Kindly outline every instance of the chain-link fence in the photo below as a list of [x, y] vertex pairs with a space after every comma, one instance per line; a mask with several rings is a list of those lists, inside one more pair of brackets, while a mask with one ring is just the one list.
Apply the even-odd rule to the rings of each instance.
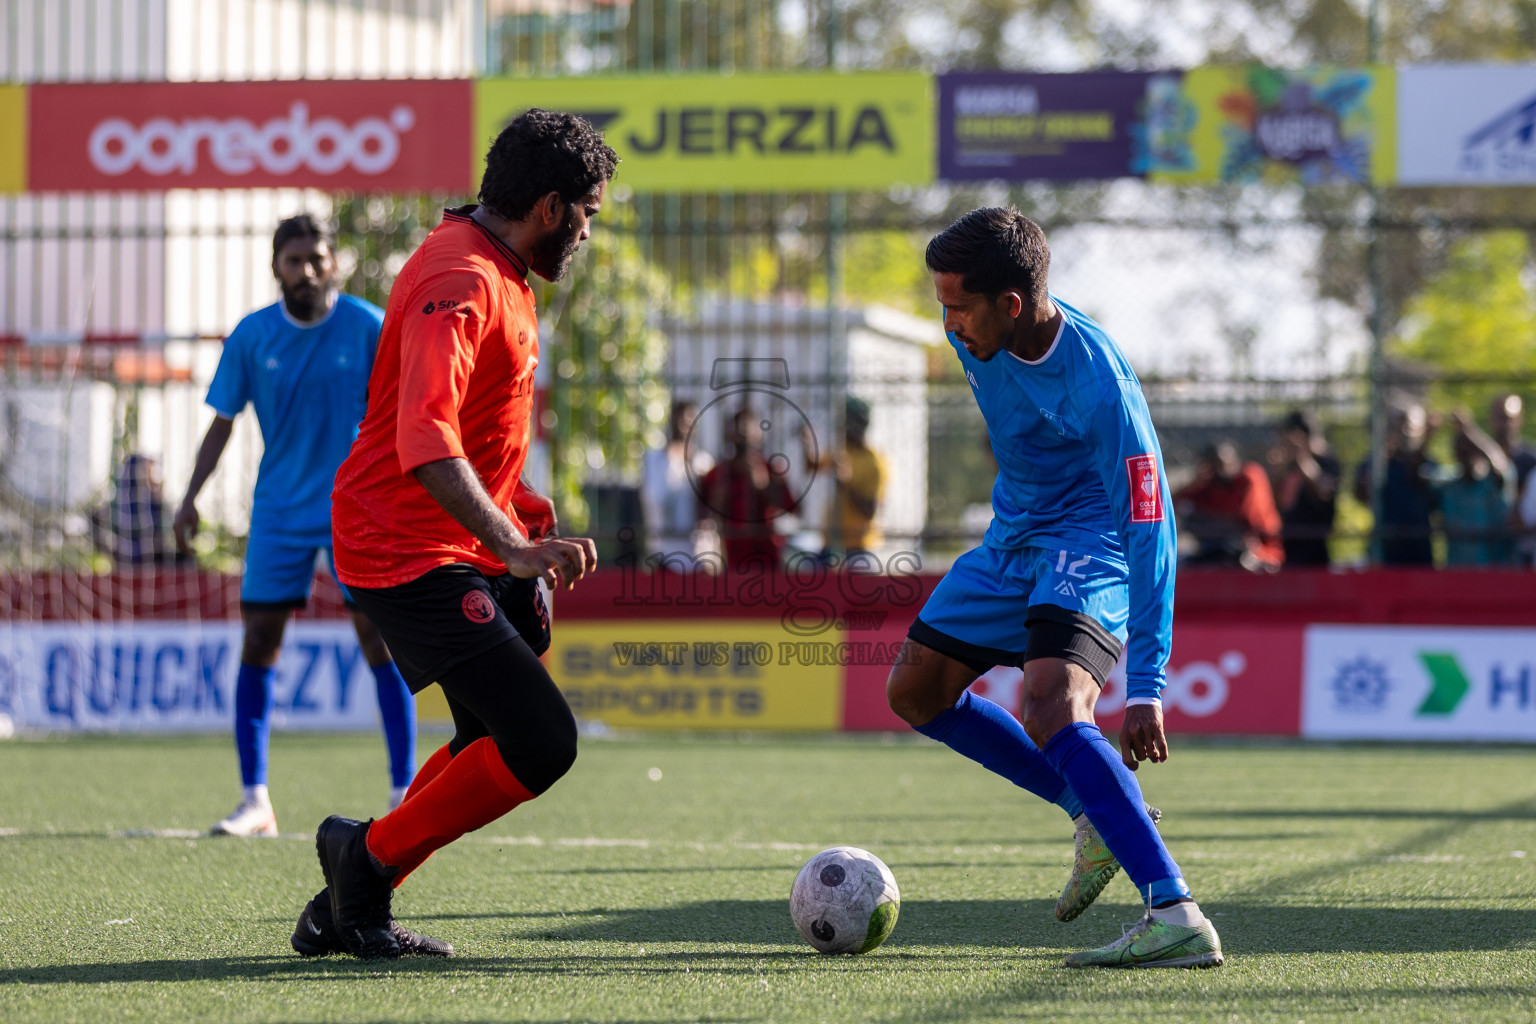
[[[694, 447], [719, 459], [728, 454], [731, 417], [744, 405], [759, 414], [802, 499], [781, 528], [809, 551], [829, 545], [835, 457], [843, 451], [850, 393], [871, 406], [867, 440], [887, 470], [877, 522], [885, 549], [918, 550], [934, 564], [977, 540], [986, 523], [993, 470], [982, 421], [943, 335], [921, 252], [929, 236], [974, 205], [1015, 203], [1042, 223], [1052, 238], [1054, 291], [1105, 324], [1142, 375], [1175, 486], [1193, 477], [1201, 452], [1225, 440], [1268, 470], [1283, 505], [1286, 472], [1275, 450], [1281, 418], [1297, 409], [1316, 415], [1340, 462], [1332, 558], [1345, 564], [1369, 558], [1370, 510], [1355, 498], [1355, 468], [1369, 457], [1371, 402], [1423, 403], [1447, 415], [1465, 403], [1487, 430], [1490, 400], [1506, 392], [1536, 394], [1530, 363], [1457, 364], [1433, 340], [1456, 325], [1454, 275], [1469, 253], [1530, 278], [1529, 225], [1509, 217], [1472, 217], [1432, 195], [1373, 198], [1347, 189], [1303, 194], [1255, 188], [1171, 189], [1128, 180], [1109, 184], [902, 188], [866, 193], [646, 193], [627, 187], [622, 166], [597, 230], [567, 281], [541, 288], [540, 482], [556, 491], [568, 528], [596, 535], [610, 556], [645, 543], [644, 455], [664, 445], [671, 403], [686, 398], [701, 407]], [[346, 290], [383, 305], [397, 270], [456, 195], [367, 196], [287, 190], [171, 191], [159, 195], [76, 194], [0, 197], [0, 549], [6, 569], [95, 571], [176, 560], [165, 533], [211, 413], [201, 404], [223, 337], [245, 313], [275, 300], [270, 237], [277, 219], [304, 209], [333, 223]], [[866, 6], [762, 0], [540, 0], [217, 3], [165, 0], [6, 2], [0, 20], [0, 77], [17, 81], [587, 75], [643, 71], [896, 67], [913, 57], [871, 45]], [[199, 508], [211, 526], [196, 557], [208, 568], [238, 568], [261, 440], [245, 415]], [[785, 386], [745, 391], [714, 373], [718, 360], [782, 359]], [[1373, 302], [1404, 358], [1385, 365], [1374, 389], [1368, 373]], [[1442, 429], [1428, 448], [1446, 468], [1457, 464], [1455, 431]], [[1515, 487], [1501, 494], [1513, 563]], [[1442, 504], [1431, 534], [1446, 558]], [[1439, 306], [1420, 298], [1439, 286]]]

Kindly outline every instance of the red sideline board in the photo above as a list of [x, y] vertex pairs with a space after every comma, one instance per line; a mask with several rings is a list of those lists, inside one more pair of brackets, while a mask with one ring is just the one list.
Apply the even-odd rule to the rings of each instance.
[[[1163, 698], [1167, 729], [1171, 733], [1297, 735], [1300, 727], [1305, 628], [1298, 626], [1191, 625], [1176, 627], [1168, 679]], [[842, 727], [848, 731], [882, 731], [908, 728], [889, 708], [884, 697], [888, 666], [849, 666], [845, 682]], [[1022, 673], [1017, 669], [998, 667], [977, 680], [972, 689], [1019, 716]], [[1097, 707], [1098, 724], [1107, 732], [1118, 730], [1124, 707], [1124, 661], [1113, 672]], [[894, 637], [904, 633], [904, 627], [885, 631]]]

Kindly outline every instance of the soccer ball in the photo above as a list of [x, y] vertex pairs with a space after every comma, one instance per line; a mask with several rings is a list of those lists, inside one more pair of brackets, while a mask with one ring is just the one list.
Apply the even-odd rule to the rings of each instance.
[[844, 846], [831, 848], [815, 855], [799, 872], [792, 889], [790, 904], [791, 917], [801, 937], [820, 952], [860, 954], [875, 949], [892, 933], [897, 920], [900, 896], [893, 874], [879, 858], [862, 849]]

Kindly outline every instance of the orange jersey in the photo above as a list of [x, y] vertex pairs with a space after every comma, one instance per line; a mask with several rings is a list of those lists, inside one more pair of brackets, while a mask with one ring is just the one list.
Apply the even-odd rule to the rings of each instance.
[[536, 300], [526, 280], [527, 268], [512, 250], [471, 217], [473, 206], [449, 211], [404, 266], [391, 291], [369, 386], [367, 411], [349, 455], [337, 474], [333, 495], [332, 521], [336, 572], [343, 583], [368, 588], [400, 585], [446, 563], [467, 563], [493, 575], [506, 573], [505, 565], [434, 500], [411, 471], [427, 463], [454, 457], [467, 458], [494, 503], [526, 534], [510, 503], [527, 456], [538, 351]]

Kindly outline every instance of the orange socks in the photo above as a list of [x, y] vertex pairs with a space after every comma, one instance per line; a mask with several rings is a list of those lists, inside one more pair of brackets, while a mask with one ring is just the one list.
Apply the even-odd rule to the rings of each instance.
[[[399, 869], [395, 885], [434, 851], [495, 820], [535, 796], [508, 770], [492, 738], [486, 737], [473, 742], [448, 762], [418, 790], [414, 783], [405, 803], [371, 825], [365, 842], [370, 853], [382, 864]], [[447, 751], [445, 747], [429, 758], [428, 767]], [[427, 774], [425, 766], [418, 778]]]
[[416, 773], [402, 802], [410, 800], [421, 792], [431, 781], [437, 777], [453, 758], [449, 744], [444, 744], [432, 754]]
[[[449, 744], [444, 744], [433, 753], [417, 772], [401, 804], [415, 798], [434, 779], [446, 768], [453, 758]], [[398, 888], [410, 873], [420, 866], [419, 862], [415, 864], [403, 865], [393, 880], [393, 887]]]

